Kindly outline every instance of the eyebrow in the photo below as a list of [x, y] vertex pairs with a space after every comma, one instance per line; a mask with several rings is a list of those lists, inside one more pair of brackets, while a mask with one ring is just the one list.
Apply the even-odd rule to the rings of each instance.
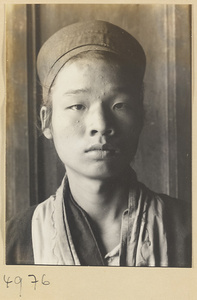
[[78, 95], [76, 94], [86, 93], [90, 91], [89, 89], [71, 89], [67, 91], [63, 94], [66, 95], [74, 95], [72, 94], [76, 95], [74, 94]]
[[[82, 89], [78, 88], [80, 89], [71, 89], [65, 92], [64, 95], [74, 95], [83, 94], [87, 93], [91, 91], [91, 88], [80, 88]], [[119, 87], [115, 87], [113, 90], [114, 93], [123, 93], [123, 94], [132, 92], [132, 90], [130, 86], [117, 86]]]

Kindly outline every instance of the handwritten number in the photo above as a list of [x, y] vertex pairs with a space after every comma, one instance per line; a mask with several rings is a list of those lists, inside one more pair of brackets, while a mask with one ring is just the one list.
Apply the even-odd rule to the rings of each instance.
[[44, 282], [44, 277], [47, 275], [43, 274], [42, 279], [42, 284], [45, 285], [49, 285], [50, 283], [50, 282], [46, 280]]
[[9, 284], [13, 282], [14, 281], [9, 281], [10, 277], [9, 276], [7, 280], [6, 281], [5, 274], [3, 278], [5, 283], [7, 284], [6, 287], [9, 288]]
[[[21, 297], [22, 290], [22, 286], [23, 278], [19, 276], [16, 276], [13, 280], [12, 282], [12, 279], [11, 281], [9, 276], [4, 275], [3, 278], [3, 279], [6, 284], [6, 288], [9, 288], [11, 283], [13, 282], [15, 285], [19, 285], [20, 289], [20, 293], [19, 296]], [[39, 280], [37, 280], [36, 276], [32, 274], [29, 274], [28, 277], [33, 277], [33, 278], [31, 282], [33, 285], [34, 283], [34, 290], [36, 290], [37, 286], [37, 282], [38, 284]], [[41, 278], [40, 284], [41, 283], [43, 285], [50, 285], [50, 282], [47, 280], [45, 280], [46, 274], [43, 274]]]
[[34, 283], [34, 290], [36, 290], [36, 285], [38, 281], [37, 279], [36, 281], [36, 276], [32, 274], [27, 275], [30, 277], [34, 277], [34, 281], [31, 281], [31, 283]]
[[15, 277], [14, 282], [16, 284], [20, 284], [20, 297], [21, 297], [22, 283], [22, 278], [20, 276], [16, 276], [18, 277]]

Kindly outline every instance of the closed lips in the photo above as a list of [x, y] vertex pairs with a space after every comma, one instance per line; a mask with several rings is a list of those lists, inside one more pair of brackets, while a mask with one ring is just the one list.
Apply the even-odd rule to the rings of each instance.
[[109, 144], [96, 144], [91, 146], [86, 150], [85, 151], [85, 152], [98, 151], [108, 151], [113, 153], [117, 153], [120, 151], [111, 145]]

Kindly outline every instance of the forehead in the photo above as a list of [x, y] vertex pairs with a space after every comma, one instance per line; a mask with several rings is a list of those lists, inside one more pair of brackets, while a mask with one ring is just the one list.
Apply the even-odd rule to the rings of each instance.
[[53, 85], [62, 85], [66, 88], [70, 85], [84, 83], [88, 84], [88, 82], [95, 85], [95, 83], [100, 84], [105, 82], [109, 82], [115, 85], [123, 84], [126, 85], [136, 86], [136, 78], [134, 68], [125, 61], [112, 53], [101, 53], [98, 51], [91, 51], [86, 53], [82, 53], [79, 55], [71, 59], [62, 67], [55, 80]]

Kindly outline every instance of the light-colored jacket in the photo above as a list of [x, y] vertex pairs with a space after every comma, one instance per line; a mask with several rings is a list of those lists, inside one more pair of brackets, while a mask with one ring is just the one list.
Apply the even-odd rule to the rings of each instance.
[[[183, 201], [171, 198], [165, 195], [159, 195], [151, 191], [142, 184], [138, 182], [134, 186], [131, 185], [128, 202], [128, 209], [123, 213], [122, 220], [122, 229], [120, 245], [120, 255], [119, 260], [121, 266], [123, 261], [125, 266], [141, 266], [146, 267], [150, 266], [177, 267], [191, 267], [191, 261], [190, 223], [185, 204]], [[40, 204], [29, 213], [28, 220], [24, 221], [24, 216], [11, 221], [8, 227], [7, 240], [8, 244], [7, 249], [7, 264], [26, 264], [63, 265], [81, 265], [77, 255], [70, 231], [65, 209], [64, 200], [65, 189], [68, 188], [67, 178], [65, 177], [55, 195]], [[19, 238], [15, 232], [17, 229], [21, 233]], [[23, 247], [27, 249], [25, 256]], [[15, 240], [9, 243], [10, 238]], [[28, 214], [26, 212], [26, 220]]]

